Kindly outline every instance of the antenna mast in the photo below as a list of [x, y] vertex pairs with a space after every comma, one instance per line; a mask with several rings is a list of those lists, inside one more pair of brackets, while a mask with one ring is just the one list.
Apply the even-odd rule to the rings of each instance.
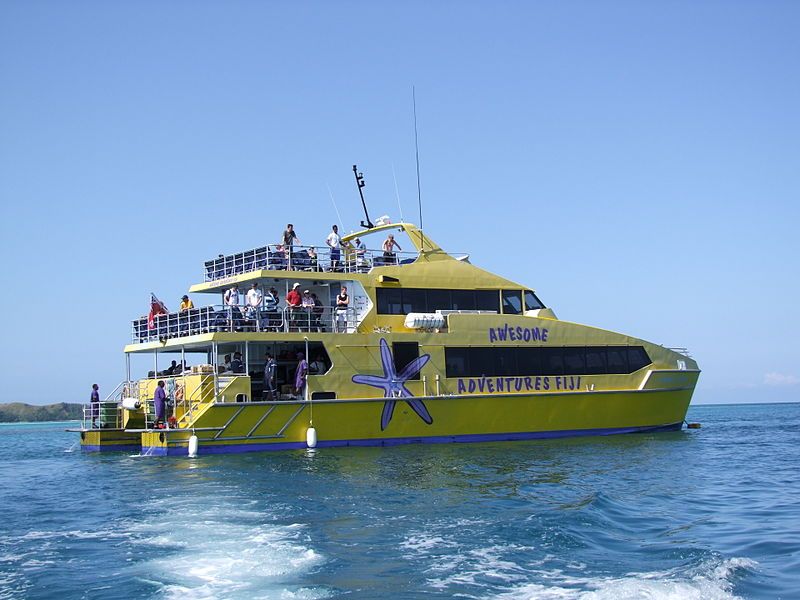
[[367, 220], [361, 222], [361, 226], [371, 230], [374, 226], [369, 217], [362, 189], [365, 185], [363, 173], [357, 171], [357, 165], [353, 165], [353, 170], [356, 180], [358, 189], [365, 214]]
[[424, 251], [424, 237], [422, 233], [423, 229], [423, 222], [421, 198], [420, 171], [419, 162], [419, 152], [417, 126], [416, 104], [415, 95], [415, 87], [412, 85], [412, 93], [415, 140], [415, 147], [416, 169], [418, 193], [419, 219], [419, 226], [421, 251]]

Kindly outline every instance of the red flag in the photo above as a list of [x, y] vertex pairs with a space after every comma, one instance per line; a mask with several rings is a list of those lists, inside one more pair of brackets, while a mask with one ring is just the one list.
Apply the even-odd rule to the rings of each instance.
[[162, 301], [160, 301], [151, 291], [151, 300], [150, 302], [151, 306], [148, 317], [148, 329], [155, 329], [155, 316], [163, 314], [168, 314], [168, 310]]

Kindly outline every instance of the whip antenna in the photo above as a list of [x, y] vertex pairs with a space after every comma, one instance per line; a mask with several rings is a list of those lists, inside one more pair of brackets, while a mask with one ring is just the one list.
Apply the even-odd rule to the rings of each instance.
[[357, 165], [353, 165], [353, 170], [356, 180], [358, 189], [365, 214], [366, 220], [361, 222], [361, 226], [370, 229], [375, 227], [369, 218], [367, 209], [362, 189], [365, 185], [363, 174], [357, 170]]
[[392, 162], [392, 170], [396, 195], [400, 217], [401, 222], [405, 222], [402, 211], [402, 208], [400, 200], [399, 190], [397, 182], [394, 164]]
[[338, 218], [339, 226], [343, 231], [344, 229], [342, 224], [342, 220], [340, 215], [333, 195], [330, 186], [326, 183], [327, 188], [336, 213]]
[[419, 162], [419, 151], [417, 125], [416, 103], [415, 96], [415, 87], [412, 85], [412, 96], [414, 123], [415, 145], [416, 171], [418, 194], [419, 218], [419, 225], [420, 237], [421, 251], [424, 251], [424, 238], [422, 234], [423, 228], [423, 222], [421, 198], [420, 171]]

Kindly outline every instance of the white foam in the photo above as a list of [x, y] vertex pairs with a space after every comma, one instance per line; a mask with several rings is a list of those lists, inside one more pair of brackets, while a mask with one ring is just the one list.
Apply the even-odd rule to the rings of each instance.
[[323, 562], [323, 558], [311, 547], [306, 527], [301, 524], [275, 524], [272, 515], [254, 510], [249, 502], [221, 501], [219, 497], [205, 499], [194, 497], [179, 501], [159, 500], [148, 509], [149, 516], [142, 521], [128, 523], [127, 527], [134, 536], [135, 543], [154, 547], [154, 559], [130, 567], [139, 577], [161, 586], [165, 597], [172, 598], [285, 598], [314, 599], [328, 596], [327, 590], [300, 587], [299, 582], [308, 571]]
[[730, 600], [739, 598], [732, 593], [733, 584], [731, 580], [737, 570], [756, 567], [757, 563], [745, 558], [710, 559], [691, 570], [675, 569], [664, 572], [632, 573], [621, 577], [595, 578], [565, 577], [558, 571], [536, 573], [538, 579], [551, 579], [553, 584], [527, 583], [496, 596], [496, 600], [559, 600], [565, 598], [583, 600], [631, 600], [643, 598], [658, 600]]

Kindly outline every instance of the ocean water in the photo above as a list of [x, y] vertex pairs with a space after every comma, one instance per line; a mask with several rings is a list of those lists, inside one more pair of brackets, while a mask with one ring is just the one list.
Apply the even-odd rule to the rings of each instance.
[[703, 598], [800, 598], [800, 404], [692, 407], [687, 418], [703, 423], [703, 429], [669, 433], [551, 441], [321, 450], [226, 456], [153, 458], [116, 454], [82, 454], [64, 424], [0, 425], [0, 598], [493, 598], [502, 599]]

